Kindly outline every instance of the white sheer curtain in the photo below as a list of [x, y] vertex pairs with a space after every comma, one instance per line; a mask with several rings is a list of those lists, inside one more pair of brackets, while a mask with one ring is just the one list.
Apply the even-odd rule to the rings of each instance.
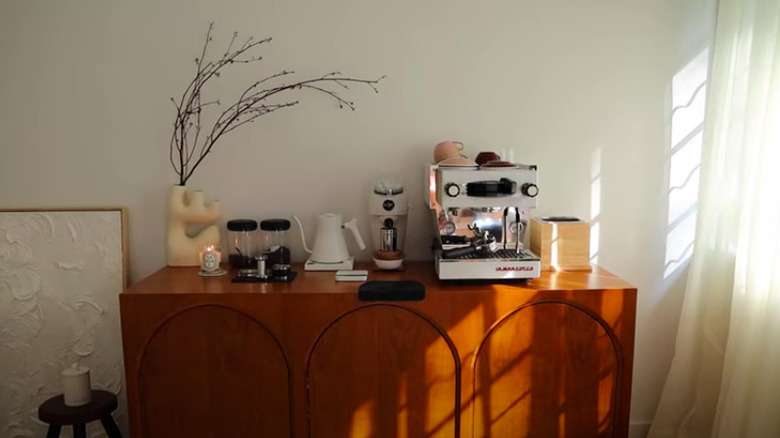
[[701, 187], [695, 248], [677, 338], [675, 356], [649, 436], [653, 438], [678, 437], [769, 438], [780, 437], [780, 0], [720, 0], [719, 4], [706, 114]]

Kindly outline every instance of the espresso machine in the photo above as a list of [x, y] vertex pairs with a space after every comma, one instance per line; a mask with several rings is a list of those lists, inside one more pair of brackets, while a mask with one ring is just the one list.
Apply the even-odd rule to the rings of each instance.
[[497, 280], [526, 279], [539, 277], [541, 265], [539, 257], [524, 248], [523, 244], [529, 221], [530, 208], [536, 208], [536, 198], [539, 192], [537, 184], [537, 166], [525, 165], [504, 162], [503, 166], [449, 166], [434, 164], [426, 166], [426, 183], [427, 201], [434, 227], [434, 262], [438, 277], [443, 280]]
[[375, 182], [368, 199], [372, 241], [374, 249], [373, 256], [374, 264], [379, 269], [386, 270], [401, 269], [404, 258], [403, 248], [405, 237], [407, 218], [409, 207], [402, 183], [389, 180], [380, 180]]

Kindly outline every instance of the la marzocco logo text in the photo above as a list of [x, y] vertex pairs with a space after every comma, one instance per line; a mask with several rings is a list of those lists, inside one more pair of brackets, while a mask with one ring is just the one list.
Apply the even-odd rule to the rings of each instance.
[[534, 267], [526, 266], [504, 266], [500, 267], [496, 267], [496, 271], [532, 271]]

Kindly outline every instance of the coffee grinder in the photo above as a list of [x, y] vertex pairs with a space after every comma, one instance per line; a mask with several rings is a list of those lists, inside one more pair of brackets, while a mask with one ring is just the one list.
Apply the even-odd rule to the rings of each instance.
[[375, 182], [369, 200], [370, 225], [374, 250], [373, 256], [374, 264], [378, 269], [389, 270], [401, 269], [403, 263], [404, 255], [403, 251], [408, 211], [409, 207], [403, 186], [399, 182], [387, 180], [380, 180]]

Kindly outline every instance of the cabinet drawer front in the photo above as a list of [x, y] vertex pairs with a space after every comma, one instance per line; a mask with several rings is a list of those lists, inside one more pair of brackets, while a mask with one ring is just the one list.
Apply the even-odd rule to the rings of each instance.
[[288, 361], [275, 337], [261, 323], [239, 311], [216, 305], [204, 305], [183, 310], [161, 324], [146, 345], [138, 372], [142, 434], [144, 438], [197, 437], [237, 437], [242, 436], [291, 437], [290, 375]]
[[312, 349], [307, 367], [307, 404], [309, 412], [309, 429], [311, 438], [352, 437], [455, 437], [458, 430], [460, 405], [459, 400], [460, 371], [457, 353], [446, 333], [425, 317], [415, 311], [396, 305], [381, 304], [361, 307], [341, 316], [322, 332]]
[[610, 437], [614, 436], [618, 381], [622, 361], [615, 335], [599, 317], [585, 310], [564, 302], [538, 302], [517, 309], [500, 319], [490, 330], [481, 344], [474, 362], [474, 395], [473, 412], [475, 437], [498, 437], [511, 436], [534, 437]]

